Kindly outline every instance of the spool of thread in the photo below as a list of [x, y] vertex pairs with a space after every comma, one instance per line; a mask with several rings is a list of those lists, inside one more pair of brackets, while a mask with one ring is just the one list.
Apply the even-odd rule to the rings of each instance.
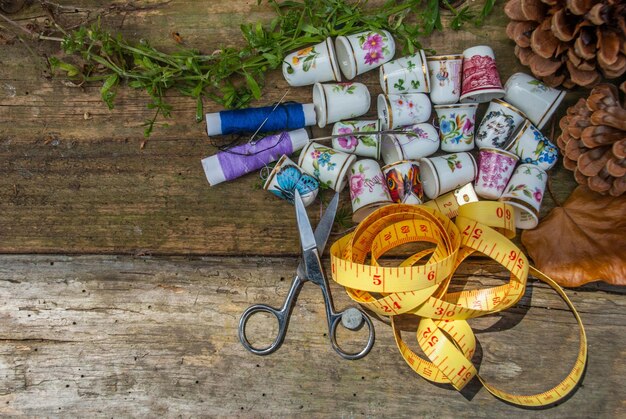
[[316, 116], [313, 104], [286, 103], [279, 105], [274, 110], [274, 106], [223, 111], [216, 113], [212, 113], [206, 114], [207, 132], [209, 136], [256, 132], [261, 126], [260, 132], [284, 131], [297, 129], [316, 124]]
[[298, 130], [271, 135], [263, 138], [254, 144], [246, 143], [203, 159], [202, 164], [208, 181], [211, 186], [240, 177], [246, 174], [259, 169], [270, 163], [275, 161], [284, 154], [288, 155], [303, 148], [309, 142], [309, 135], [305, 129]]

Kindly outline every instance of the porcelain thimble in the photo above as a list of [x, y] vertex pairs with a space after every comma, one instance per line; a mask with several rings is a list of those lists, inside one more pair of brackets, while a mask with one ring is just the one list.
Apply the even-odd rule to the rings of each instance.
[[461, 92], [461, 80], [463, 56], [459, 54], [453, 55], [439, 55], [427, 57], [427, 64], [431, 85], [430, 98], [433, 104], [453, 104], [458, 102]]
[[386, 165], [392, 164], [402, 160], [414, 160], [434, 154], [439, 148], [440, 143], [438, 131], [430, 123], [421, 123], [414, 125], [401, 128], [409, 133], [405, 134], [385, 134], [381, 142], [381, 155]]
[[522, 163], [529, 163], [537, 165], [541, 169], [546, 171], [552, 168], [557, 163], [558, 153], [556, 146], [535, 127], [530, 121], [526, 120], [514, 135], [512, 140], [505, 146], [505, 149], [512, 152], [517, 155]]
[[457, 153], [428, 158], [423, 158], [419, 160], [420, 166], [421, 178], [425, 194], [429, 199], [434, 199], [441, 195], [473, 181], [476, 177], [477, 173], [477, 166], [473, 156], [466, 152]]
[[434, 108], [438, 118], [439, 131], [441, 142], [441, 150], [449, 152], [453, 152], [468, 151], [474, 149], [474, 136], [476, 112], [478, 104], [455, 104], [451, 105], [435, 105]]
[[488, 102], [496, 98], [502, 98], [505, 94], [496, 65], [495, 56], [491, 47], [482, 45], [469, 48], [463, 52], [463, 62], [462, 85], [460, 101], [463, 103], [471, 102], [476, 103], [481, 103]]
[[283, 61], [282, 71], [285, 79], [289, 85], [294, 87], [310, 85], [319, 82], [334, 81], [341, 82], [341, 77], [340, 70], [336, 58], [332, 38], [328, 37], [325, 41], [313, 46], [305, 48], [287, 55]]
[[338, 151], [315, 142], [310, 142], [302, 151], [299, 158], [298, 164], [302, 169], [306, 173], [313, 176], [326, 186], [340, 193], [345, 186], [349, 169], [352, 164], [356, 159], [355, 155]]
[[363, 83], [353, 83], [336, 83], [326, 84], [316, 83], [313, 88], [313, 100], [317, 117], [318, 126], [322, 128], [331, 123], [337, 122], [341, 120], [356, 118], [367, 113], [370, 107], [371, 97], [368, 89]]
[[384, 176], [377, 161], [370, 159], [359, 160], [352, 164], [349, 176], [350, 194], [353, 211], [353, 221], [360, 222], [376, 209], [382, 206], [387, 205], [392, 203], [386, 184]]
[[384, 166], [382, 170], [385, 177], [390, 196], [393, 201], [397, 203], [412, 204], [421, 204], [423, 197], [423, 188], [420, 177], [420, 169], [418, 161], [401, 161]]
[[295, 189], [299, 192], [305, 206], [310, 205], [315, 199], [319, 190], [319, 182], [314, 178], [306, 173], [285, 155], [283, 155], [272, 170], [265, 183], [263, 188], [282, 199], [294, 204], [295, 194]]
[[430, 93], [430, 79], [427, 67], [426, 57], [423, 50], [419, 50], [415, 54], [388, 62], [380, 67], [380, 82], [382, 90], [386, 94], [411, 93]]
[[432, 109], [431, 103], [427, 95], [423, 93], [414, 93], [410, 94], [393, 94], [389, 95], [379, 94], [377, 103], [378, 116], [382, 123], [382, 129], [392, 129], [415, 124], [425, 122], [430, 118]]
[[546, 186], [548, 176], [546, 172], [533, 164], [520, 164], [516, 169], [506, 187], [504, 192], [499, 201], [506, 202], [515, 207], [515, 215], [516, 227], [522, 229], [531, 229], [537, 226], [539, 219], [539, 212]]
[[346, 36], [338, 36], [335, 41], [336, 56], [340, 67], [346, 78], [350, 80], [357, 76], [375, 68], [393, 59], [395, 52], [395, 41], [389, 32], [385, 30], [378, 31], [368, 31]]
[[497, 200], [502, 194], [512, 174], [519, 159], [515, 154], [496, 148], [481, 148], [479, 154], [479, 159], [478, 164], [479, 166], [477, 178], [475, 182], [475, 190], [478, 195], [484, 198], [492, 200]]
[[512, 104], [524, 112], [530, 121], [541, 130], [554, 113], [562, 101], [566, 94], [566, 92], [546, 86], [545, 84], [529, 75], [522, 73], [514, 73], [507, 81], [505, 85], [506, 94], [504, 98], [505, 101]]
[[512, 105], [500, 99], [492, 99], [477, 131], [475, 141], [479, 148], [503, 148], [511, 136], [516, 130], [525, 120], [525, 115], [518, 109]]
[[[339, 150], [359, 156], [370, 157], [378, 160], [380, 156], [380, 122], [379, 120], [364, 120], [358, 121], [354, 121], [341, 121], [334, 124], [332, 134], [333, 135], [332, 144], [334, 149]], [[370, 135], [362, 135], [354, 136], [350, 134], [356, 132], [363, 133], [374, 132]]]

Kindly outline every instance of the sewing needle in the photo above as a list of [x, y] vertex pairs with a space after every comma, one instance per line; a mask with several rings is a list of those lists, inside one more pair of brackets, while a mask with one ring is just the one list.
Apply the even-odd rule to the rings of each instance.
[[249, 141], [250, 144], [255, 145], [256, 143], [254, 140], [257, 135], [263, 127], [267, 122], [272, 113], [280, 106], [287, 95], [291, 89], [287, 89], [287, 90], [276, 105], [275, 105], [271, 111], [258, 128], [252, 136]]

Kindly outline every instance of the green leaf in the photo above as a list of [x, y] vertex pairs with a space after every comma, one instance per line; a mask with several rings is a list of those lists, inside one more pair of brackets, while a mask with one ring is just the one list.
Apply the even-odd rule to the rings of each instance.
[[100, 91], [102, 99], [107, 105], [109, 109], [113, 109], [114, 107], [113, 101], [116, 95], [116, 88], [119, 82], [119, 77], [117, 74], [113, 74], [107, 78], [104, 83]]
[[484, 22], [485, 18], [492, 12], [496, 2], [496, 0], [485, 0], [485, 4], [484, 4], [483, 8], [474, 22], [476, 26], [481, 26]]
[[200, 97], [202, 93], [204, 88], [204, 84], [201, 82], [197, 84], [191, 92], [190, 95], [193, 97]]
[[377, 145], [376, 141], [371, 137], [369, 136], [361, 136], [360, 139], [361, 143], [367, 146], [372, 147], [376, 147]]
[[306, 33], [318, 35], [321, 34], [320, 30], [317, 28], [309, 24], [305, 24], [300, 28], [302, 31]]
[[250, 74], [246, 72], [245, 75], [247, 84], [253, 96], [257, 100], [261, 98], [261, 90], [257, 82]]
[[69, 63], [62, 61], [55, 57], [50, 57], [48, 61], [49, 61], [50, 65], [53, 69], [58, 69], [62, 70], [66, 72], [68, 77], [74, 77], [80, 74], [80, 70], [75, 66]]

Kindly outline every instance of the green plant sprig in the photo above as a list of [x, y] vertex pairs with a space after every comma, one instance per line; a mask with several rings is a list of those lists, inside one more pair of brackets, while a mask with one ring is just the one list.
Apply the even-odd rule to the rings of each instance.
[[[101, 97], [111, 110], [121, 82], [132, 88], [146, 91], [152, 100], [147, 106], [155, 112], [152, 118], [145, 122], [144, 136], [148, 137], [153, 132], [158, 116], [169, 117], [173, 108], [165, 100], [166, 92], [173, 89], [196, 100], [196, 122], [203, 120], [203, 98], [211, 99], [228, 109], [246, 107], [252, 100], [260, 98], [267, 72], [281, 66], [284, 56], [293, 51], [329, 38], [361, 31], [386, 29], [390, 31], [405, 53], [412, 53], [421, 47], [418, 39], [429, 35], [434, 31], [443, 29], [438, 0], [388, 0], [379, 8], [367, 8], [367, 0], [352, 3], [345, 0], [305, 0], [301, 2], [266, 0], [277, 15], [266, 25], [259, 23], [240, 25], [245, 44], [240, 48], [223, 48], [209, 55], [190, 49], [167, 53], [158, 50], [145, 41], [133, 44], [119, 35], [112, 34], [102, 27], [99, 21], [90, 27], [81, 27], [64, 35], [62, 49], [66, 55], [79, 56], [83, 63], [68, 62], [55, 57], [49, 58], [50, 68], [63, 72], [75, 83], [102, 82]], [[453, 13], [462, 13], [464, 17], [452, 22], [452, 29], [458, 29], [469, 19], [466, 12], [459, 12], [449, 6]], [[487, 0], [479, 19], [490, 12], [495, 0]], [[259, 5], [264, 1], [256, 0]]]

